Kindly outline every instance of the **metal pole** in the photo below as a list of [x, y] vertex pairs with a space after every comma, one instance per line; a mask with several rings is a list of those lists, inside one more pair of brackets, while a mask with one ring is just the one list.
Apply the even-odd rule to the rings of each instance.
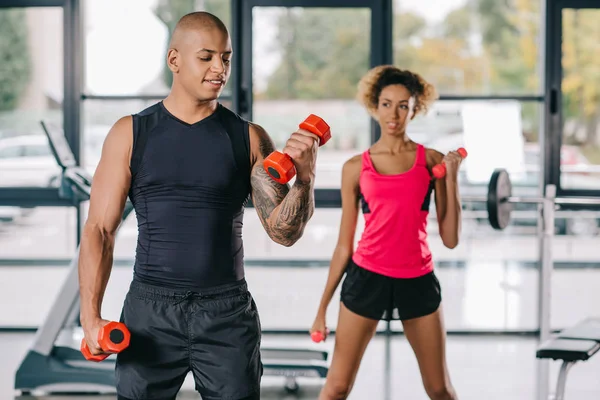
[[391, 342], [392, 336], [391, 321], [386, 321], [385, 342], [384, 368], [384, 400], [392, 400], [391, 391]]
[[[600, 205], [600, 198], [592, 197], [555, 197], [553, 203], [559, 205], [563, 204], [582, 205]], [[511, 196], [505, 199], [510, 203], [524, 203], [537, 204], [544, 203], [545, 199], [544, 197], [525, 196], [524, 197], [518, 196]], [[481, 196], [463, 196], [460, 201], [471, 203], [483, 203], [487, 202], [487, 197]]]
[[555, 398], [555, 400], [564, 400], [564, 396], [566, 385], [567, 374], [568, 374], [570, 368], [571, 368], [575, 362], [565, 361], [561, 366], [558, 379], [557, 380]]
[[592, 197], [587, 198], [585, 197], [564, 197], [560, 198], [557, 198], [555, 202], [557, 203], [555, 204], [563, 204], [584, 205], [600, 205], [600, 198]]
[[526, 197], [512, 196], [507, 199], [511, 203], [525, 203], [536, 204], [543, 203], [545, 199], [542, 197]]
[[[531, 196], [523, 197], [515, 196], [511, 196], [504, 199], [500, 199], [501, 202], [516, 203], [525, 203], [536, 204], [543, 203], [544, 199], [543, 197], [535, 197]], [[460, 199], [465, 202], [477, 203], [478, 202], [483, 203], [487, 202], [488, 198], [483, 196], [465, 196]], [[598, 199], [598, 204], [600, 204], [600, 199]]]
[[[540, 261], [539, 275], [538, 298], [539, 338], [540, 344], [548, 340], [550, 336], [551, 298], [551, 290], [553, 266], [553, 258], [552, 249], [555, 226], [555, 212], [556, 185], [547, 185], [546, 187], [542, 210], [543, 226], [543, 231], [540, 242]], [[537, 400], [548, 400], [549, 394], [549, 360], [541, 358], [538, 362], [538, 382], [537, 387], [538, 393]]]

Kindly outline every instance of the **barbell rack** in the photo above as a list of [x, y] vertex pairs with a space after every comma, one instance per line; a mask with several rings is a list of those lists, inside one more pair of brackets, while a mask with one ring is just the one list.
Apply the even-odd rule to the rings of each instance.
[[[555, 231], [555, 211], [558, 205], [600, 205], [600, 198], [586, 197], [556, 197], [556, 186], [551, 184], [545, 186], [545, 196], [513, 196], [510, 178], [506, 170], [499, 169], [494, 171], [488, 187], [488, 196], [461, 196], [461, 202], [487, 204], [489, 222], [494, 229], [503, 229], [509, 224], [512, 207], [505, 207], [509, 204], [541, 204], [541, 231], [539, 237], [539, 250], [540, 258], [538, 281], [538, 317], [539, 331], [538, 340], [542, 343], [549, 339], [551, 332], [550, 320], [551, 314], [551, 297], [552, 275], [554, 267], [553, 246]], [[549, 360], [539, 360], [537, 372], [537, 390], [536, 399], [541, 400], [547, 400], [549, 396]]]

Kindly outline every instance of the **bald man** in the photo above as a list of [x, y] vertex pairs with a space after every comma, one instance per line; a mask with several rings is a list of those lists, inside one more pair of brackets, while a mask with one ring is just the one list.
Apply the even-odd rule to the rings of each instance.
[[292, 133], [283, 151], [291, 156], [298, 172], [293, 186], [278, 184], [265, 173], [262, 161], [275, 149], [272, 140], [260, 126], [245, 120], [222, 105], [217, 100], [229, 77], [232, 49], [227, 29], [217, 17], [202, 11], [183, 16], [174, 30], [166, 61], [173, 74], [172, 89], [165, 99], [134, 115], [124, 116], [116, 122], [107, 135], [92, 185], [89, 211], [82, 237], [79, 263], [81, 319], [86, 341], [93, 354], [103, 353], [97, 342], [99, 329], [108, 322], [101, 317], [101, 304], [112, 266], [115, 237], [126, 199], [130, 199], [135, 208], [139, 231], [132, 282], [124, 302], [121, 319], [131, 332], [131, 346], [117, 356], [116, 377], [118, 399], [174, 399], [189, 371], [193, 373], [197, 389], [204, 399], [258, 399], [263, 368], [260, 356], [261, 327], [257, 308], [244, 279], [242, 225], [244, 207], [250, 196], [265, 230], [272, 240], [284, 246], [292, 246], [301, 236], [314, 211], [313, 194], [317, 145], [315, 135], [302, 130]]

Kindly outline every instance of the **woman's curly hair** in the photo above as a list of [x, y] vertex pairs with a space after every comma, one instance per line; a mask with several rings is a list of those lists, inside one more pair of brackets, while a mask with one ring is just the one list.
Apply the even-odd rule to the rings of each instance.
[[375, 118], [380, 94], [384, 87], [395, 84], [400, 84], [406, 87], [411, 94], [415, 99], [415, 115], [420, 113], [426, 114], [431, 104], [438, 98], [438, 94], [434, 86], [429, 83], [422, 77], [418, 74], [407, 70], [402, 70], [392, 65], [382, 65], [373, 68], [364, 75], [359, 82], [358, 87], [357, 100], [366, 108], [370, 115]]

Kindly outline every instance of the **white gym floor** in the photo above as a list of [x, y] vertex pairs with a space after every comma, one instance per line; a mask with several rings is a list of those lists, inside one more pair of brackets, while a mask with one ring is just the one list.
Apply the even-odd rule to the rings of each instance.
[[[454, 250], [444, 249], [434, 232], [430, 241], [437, 261], [437, 274], [442, 285], [446, 325], [449, 330], [519, 331], [537, 329], [538, 272], [534, 263], [539, 257], [538, 242], [531, 228], [514, 227], [502, 233], [492, 232], [490, 228], [465, 224], [461, 244]], [[35, 327], [42, 323], [63, 283], [68, 267], [55, 262], [51, 265], [21, 265], [24, 258], [40, 259], [44, 257], [69, 260], [73, 253], [74, 216], [62, 209], [40, 209], [0, 230], [0, 327]], [[533, 336], [469, 335], [449, 336], [447, 350], [451, 377], [461, 400], [536, 400], [536, 374], [538, 362], [535, 358], [537, 342]], [[327, 267], [273, 267], [252, 265], [246, 269], [249, 287], [259, 307], [263, 329], [308, 330], [313, 320], [327, 274]], [[552, 274], [551, 322], [552, 328], [566, 328], [589, 316], [600, 316], [600, 262], [597, 236], [562, 236], [556, 238], [554, 248], [556, 267]], [[386, 351], [386, 338], [378, 335], [368, 348], [350, 399], [385, 400], [426, 400], [415, 358], [403, 336], [393, 336]], [[329, 259], [337, 234], [337, 214], [317, 209], [318, 214], [302, 241], [290, 249], [277, 248], [266, 239], [250, 211], [245, 226], [246, 259]], [[119, 261], [113, 270], [103, 304], [103, 317], [117, 320], [132, 274], [130, 262], [135, 248], [135, 223], [127, 221], [114, 251]], [[23, 399], [13, 390], [15, 372], [31, 344], [34, 332], [0, 332], [0, 400]], [[587, 362], [576, 364], [568, 373], [566, 400], [600, 400], [600, 353]], [[301, 390], [298, 396], [287, 395], [283, 389], [283, 378], [264, 378], [263, 399], [316, 399], [322, 381], [300, 381]], [[265, 347], [276, 346], [332, 350], [334, 341], [323, 344], [313, 344], [307, 335], [288, 336], [266, 335], [263, 340]], [[328, 312], [328, 325], [335, 329], [338, 307], [336, 294]], [[200, 399], [193, 391], [192, 379], [187, 379], [180, 399]], [[114, 399], [116, 396], [55, 396], [50, 399]], [[560, 363], [551, 361], [550, 386], [553, 393]], [[393, 323], [394, 329], [401, 329], [401, 324]]]
[[[438, 273], [444, 292], [446, 322], [449, 329], [461, 330], [478, 329], [493, 330], [497, 329], [522, 330], [535, 328], [537, 274], [534, 268], [515, 265], [501, 265], [482, 263], [474, 266], [439, 268]], [[532, 337], [487, 335], [449, 336], [447, 350], [451, 378], [462, 399], [492, 400], [521, 399], [535, 399], [537, 362], [535, 358], [536, 339]], [[249, 267], [247, 279], [258, 305], [264, 329], [309, 329], [321, 287], [326, 275], [326, 268], [287, 268]], [[394, 336], [389, 343], [389, 359], [386, 359], [386, 339], [382, 336], [376, 336], [367, 351], [350, 399], [388, 400], [405, 399], [427, 399], [422, 387], [417, 365], [411, 350], [403, 336]], [[60, 287], [67, 268], [58, 266], [3, 266], [0, 270], [0, 302], [3, 306], [0, 318], [3, 326], [34, 326], [42, 321]], [[555, 269], [553, 280], [553, 326], [568, 326], [587, 316], [600, 315], [599, 303], [600, 269], [596, 268]], [[13, 390], [15, 370], [31, 344], [34, 333], [0, 332], [0, 353], [2, 357], [0, 380], [0, 399], [29, 399], [33, 397], [21, 397]], [[568, 374], [566, 400], [596, 400], [600, 398], [600, 354], [588, 362], [576, 364]], [[107, 318], [116, 319], [131, 275], [131, 270], [125, 267], [116, 267], [111, 278], [103, 311]], [[298, 396], [287, 395], [283, 389], [283, 378], [264, 378], [263, 399], [316, 399], [321, 382], [312, 380], [300, 381], [301, 390]], [[307, 336], [265, 335], [264, 346], [303, 347], [332, 350], [333, 340], [323, 344], [312, 344]], [[193, 391], [192, 379], [187, 379], [180, 399], [200, 398]], [[114, 399], [116, 396], [54, 396], [49, 399]], [[560, 363], [551, 361], [550, 386], [554, 387]], [[328, 324], [334, 328], [337, 316], [335, 300], [329, 310]]]
[[[469, 399], [478, 400], [534, 400], [536, 379], [535, 340], [522, 338], [464, 336], [448, 338], [448, 360], [451, 376], [461, 400]], [[422, 387], [416, 362], [404, 337], [395, 335], [390, 341], [390, 368], [386, 369], [386, 340], [382, 337], [376, 337], [368, 348], [353, 391], [349, 399], [389, 400], [414, 400], [427, 399]], [[54, 396], [42, 397], [18, 396], [13, 389], [14, 372], [34, 335], [18, 333], [2, 333], [0, 337], [0, 353], [2, 357], [0, 380], [0, 399], [47, 399], [62, 400], [95, 399], [102, 400], [115, 399], [115, 395], [91, 396]], [[597, 400], [600, 396], [600, 355], [590, 361], [576, 365], [571, 370], [568, 377], [566, 395], [566, 400]], [[316, 399], [321, 382], [312, 380], [300, 382], [301, 389], [297, 396], [286, 394], [283, 388], [283, 379], [269, 377], [264, 380], [262, 399]], [[265, 345], [305, 346], [307, 341], [303, 337], [265, 337]], [[191, 379], [187, 379], [179, 399], [200, 399], [199, 395], [194, 393]], [[555, 383], [559, 364], [553, 362], [551, 370], [551, 384]], [[323, 346], [330, 349], [333, 343], [329, 343]]]

